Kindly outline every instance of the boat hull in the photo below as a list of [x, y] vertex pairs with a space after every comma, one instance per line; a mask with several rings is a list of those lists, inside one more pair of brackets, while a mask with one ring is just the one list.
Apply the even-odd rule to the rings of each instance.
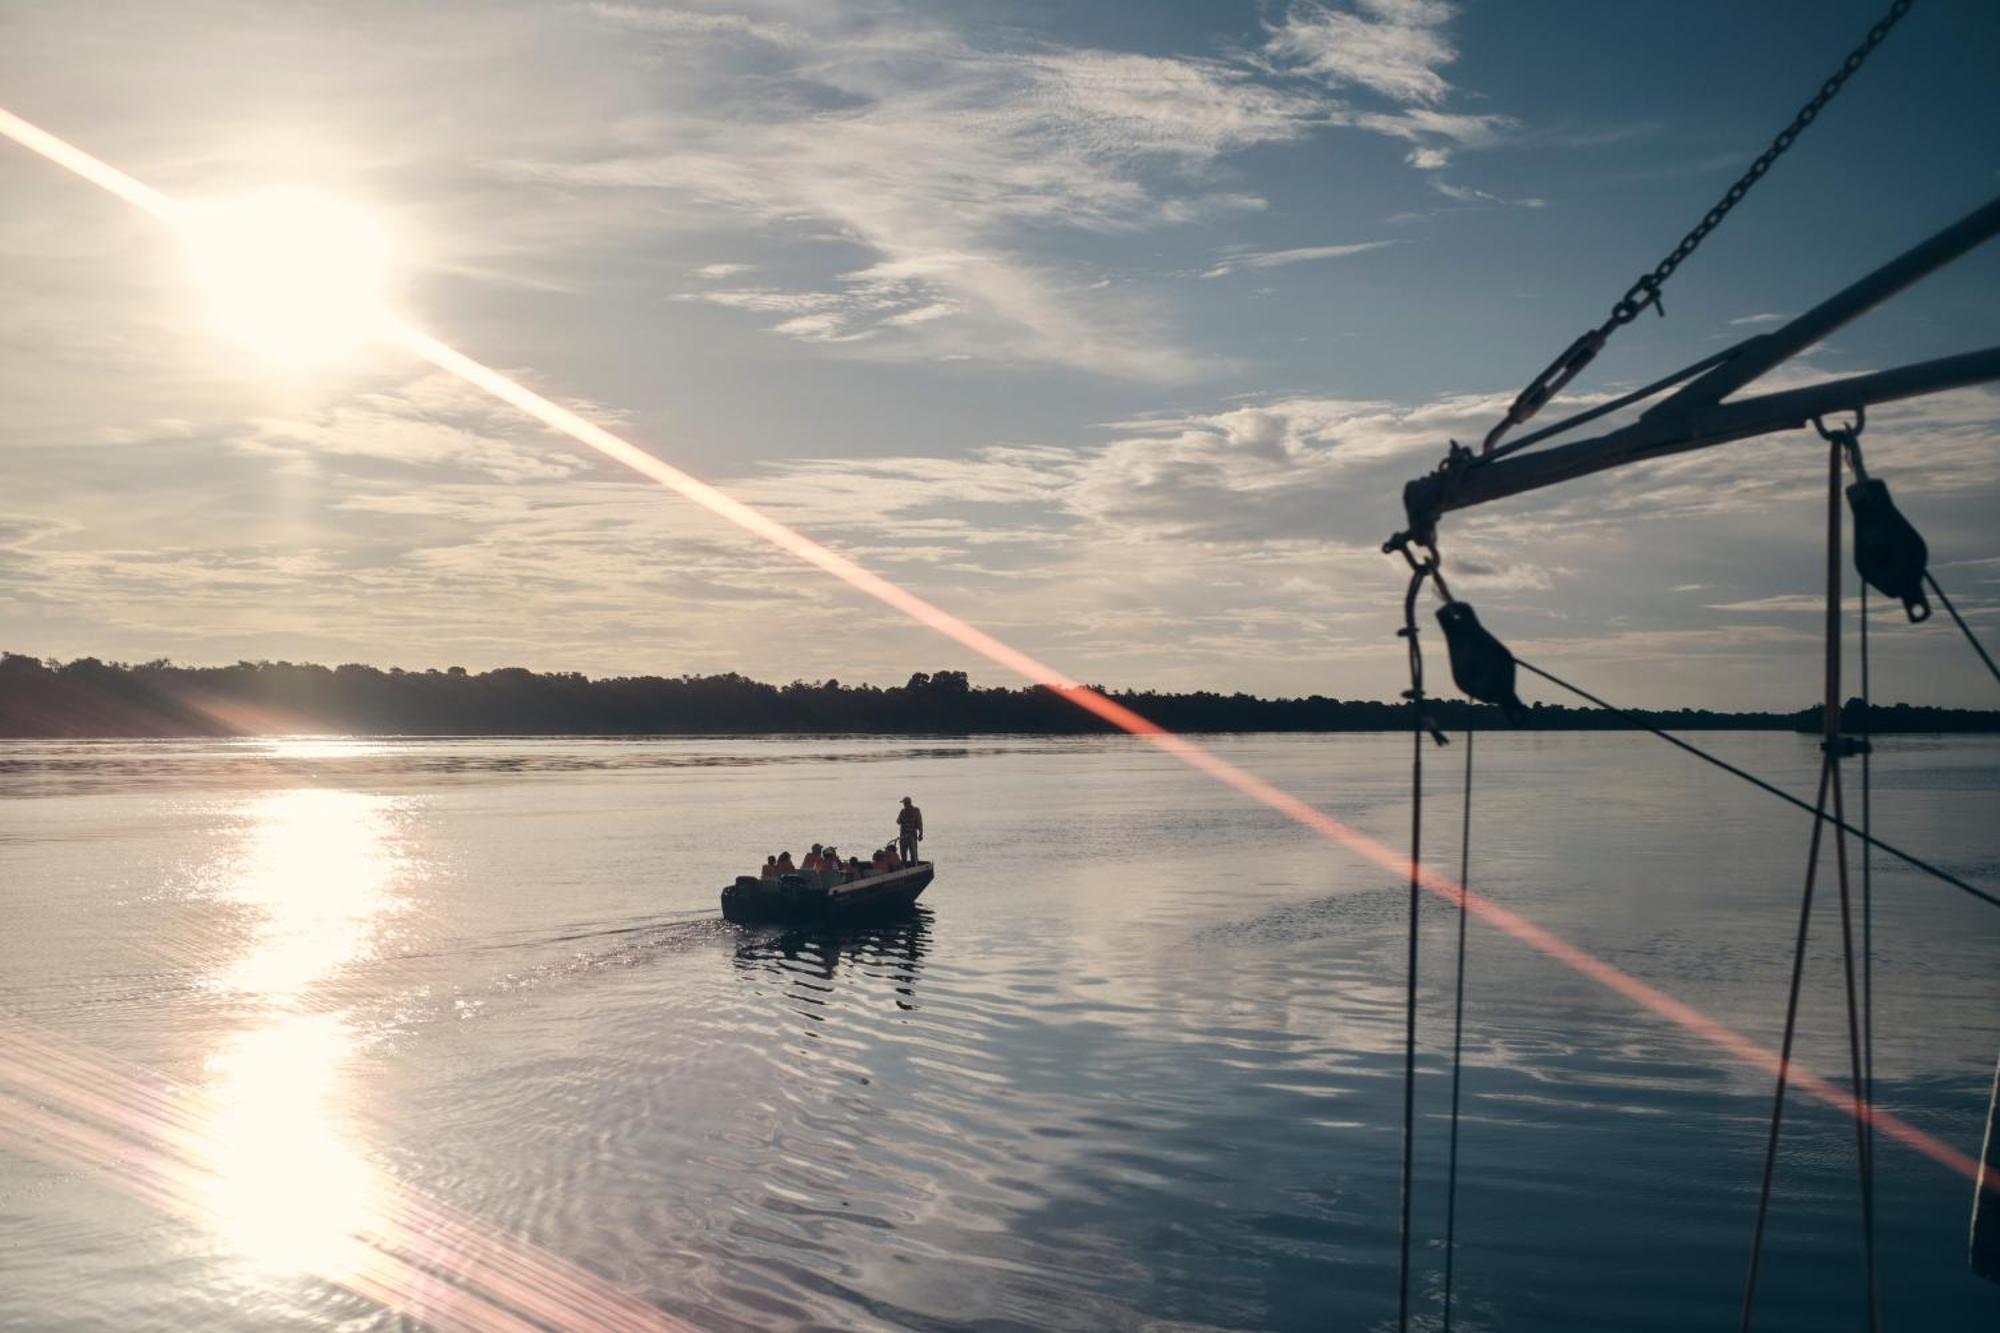
[[721, 891], [721, 910], [725, 919], [740, 924], [771, 924], [804, 925], [842, 923], [877, 919], [909, 910], [935, 876], [933, 863], [920, 862], [900, 870], [830, 887], [813, 882], [814, 877], [803, 874], [788, 875], [776, 882], [743, 878]]

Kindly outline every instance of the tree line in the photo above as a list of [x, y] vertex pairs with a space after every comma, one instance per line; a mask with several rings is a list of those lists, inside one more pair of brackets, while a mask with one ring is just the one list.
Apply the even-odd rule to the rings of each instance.
[[[601, 677], [505, 668], [480, 673], [262, 661], [215, 667], [111, 663], [88, 657], [62, 662], [0, 652], [0, 738], [153, 737], [320, 733], [399, 735], [557, 735], [1102, 733], [1113, 728], [1042, 686], [975, 686], [964, 671], [918, 672], [896, 687], [820, 681], [773, 685], [737, 674]], [[1412, 725], [1408, 703], [1326, 697], [1262, 698], [1242, 693], [1104, 690], [1113, 700], [1172, 730], [1187, 732], [1309, 732], [1402, 730]], [[1856, 699], [1845, 706], [1848, 728], [1881, 732], [2000, 731], [2000, 712], [1876, 704], [1864, 721]], [[1819, 730], [1819, 708], [1808, 706], [1792, 712], [1724, 712], [1701, 709], [1650, 710], [1638, 715], [1648, 724], [1675, 730]], [[1620, 730], [1633, 724], [1600, 709], [1535, 704], [1523, 726], [1532, 730]], [[1430, 702], [1429, 715], [1443, 730], [1508, 727], [1497, 709], [1443, 697]]]

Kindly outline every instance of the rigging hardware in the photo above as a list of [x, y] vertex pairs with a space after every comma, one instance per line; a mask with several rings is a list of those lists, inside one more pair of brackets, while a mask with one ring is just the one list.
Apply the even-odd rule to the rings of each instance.
[[2000, 198], [1995, 198], [1776, 330], [1749, 338], [1661, 382], [1673, 385], [1700, 367], [1708, 367], [1628, 424], [1598, 436], [1513, 455], [1478, 457], [1454, 442], [1438, 469], [1405, 485], [1406, 537], [1434, 540], [1439, 519], [1447, 513], [1542, 488], [1615, 467], [1801, 427], [1817, 417], [2000, 379], [2000, 346], [1730, 401], [1722, 401], [1884, 301], [2000, 233]]
[[1504, 434], [1529, 419], [1597, 357], [1614, 331], [1633, 320], [1649, 305], [1664, 317], [1660, 289], [1814, 120], [1907, 12], [1915, 0], [1894, 0], [1885, 16], [1870, 28], [1862, 41], [1759, 156], [1683, 238], [1653, 269], [1641, 275], [1615, 304], [1603, 324], [1581, 335], [1522, 390], [1506, 413], [1484, 438], [1481, 455], [1491, 457]]
[[1923, 592], [1929, 551], [1923, 537], [1896, 508], [1885, 482], [1867, 475], [1859, 440], [1866, 418], [1858, 411], [1853, 425], [1829, 429], [1816, 417], [1814, 424], [1822, 438], [1839, 447], [1857, 479], [1845, 490], [1854, 521], [1854, 564], [1862, 579], [1885, 595], [1901, 601], [1911, 624], [1929, 619], [1932, 610]]
[[[1772, 332], [1757, 336], [1507, 444], [1502, 437], [1532, 417], [1594, 360], [1613, 333], [1649, 306], [1664, 315], [1660, 288], [1812, 122], [1911, 7], [1912, 0], [1896, 0], [1844, 63], [1674, 250], [1629, 288], [1603, 323], [1579, 336], [1523, 389], [1475, 452], [1453, 440], [1436, 470], [1404, 486], [1405, 527], [1384, 544], [1384, 552], [1400, 552], [1415, 571], [1405, 601], [1405, 636], [1411, 644], [1414, 701], [1423, 704], [1413, 603], [1427, 573], [1446, 604], [1439, 612], [1458, 686], [1473, 698], [1519, 709], [1514, 669], [1525, 667], [1814, 815], [1757, 1218], [1742, 1309], [1742, 1328], [1750, 1328], [1786, 1092], [1820, 849], [1831, 825], [1838, 873], [1849, 1045], [1867, 1278], [1867, 1319], [1872, 1330], [1882, 1323], [1874, 1247], [1872, 905], [1866, 849], [1877, 846], [1995, 907], [1999, 898], [1873, 838], [1868, 739], [1843, 735], [1839, 686], [1843, 460], [1852, 464], [1856, 481], [1845, 492], [1855, 525], [1855, 564], [1865, 592], [1872, 585], [1902, 602], [1912, 622], [1929, 617], [1928, 584], [1997, 678], [2000, 672], [1927, 571], [1928, 553], [1920, 533], [1896, 509], [1884, 483], [1865, 476], [1858, 440], [1867, 406], [2000, 379], [2000, 346], [1730, 401], [1736, 393], [1889, 297], [2000, 233], [2000, 197], [1990, 201]], [[1515, 657], [1446, 589], [1438, 570], [1438, 525], [1444, 514], [1632, 463], [1800, 427], [1811, 421], [1828, 441], [1825, 667], [1819, 792], [1813, 806]], [[1664, 393], [1626, 426], [1519, 457], [1521, 450]], [[1858, 831], [1863, 845], [1862, 953], [1858, 979], [1846, 839]], [[1863, 759], [1863, 831], [1846, 821], [1839, 761], [1855, 754]], [[2000, 1216], [1975, 1217], [1975, 1263], [2000, 1276]], [[1407, 1319], [1410, 1088], [1405, 1068], [1404, 1275]], [[2000, 1079], [1996, 1083], [1984, 1174], [1995, 1171], [2000, 1119]], [[1413, 874], [1422, 799], [1420, 739], [1413, 781]], [[1855, 413], [1854, 425], [1829, 433], [1820, 418], [1842, 410]], [[1458, 1055], [1454, 1033], [1453, 1160], [1455, 1169]], [[1450, 1320], [1451, 1237], [1447, 1236], [1445, 1319]], [[1415, 914], [1412, 906], [1411, 979], [1415, 978]], [[1410, 551], [1413, 544], [1430, 552], [1422, 565]], [[1864, 722], [1867, 694], [1864, 619]], [[1405, 1041], [1415, 1040], [1412, 1010]]]
[[1437, 608], [1436, 615], [1445, 635], [1454, 680], [1460, 690], [1475, 700], [1500, 706], [1510, 722], [1519, 725], [1528, 713], [1515, 691], [1515, 659], [1506, 646], [1480, 623], [1470, 603], [1452, 600]]
[[1872, 1110], [1866, 1096], [1850, 882], [1840, 761], [1842, 756], [1841, 643], [1842, 466], [1849, 449], [1856, 447], [1851, 430], [1830, 433], [1821, 428], [1828, 441], [1824, 634], [1823, 743], [1816, 811], [1808, 855], [1785, 1014], [1784, 1032], [1739, 1326], [1743, 1333], [1751, 1328], [1799, 1008], [1800, 990], [1827, 804], [1830, 796], [1836, 829], [1833, 840], [1838, 883], [1843, 965], [1852, 1090], [1863, 1113], [1855, 1117], [1856, 1159], [1862, 1216], [1868, 1326], [1873, 1332], [1881, 1327], [1875, 1244], [1872, 1144], [1866, 1124]]

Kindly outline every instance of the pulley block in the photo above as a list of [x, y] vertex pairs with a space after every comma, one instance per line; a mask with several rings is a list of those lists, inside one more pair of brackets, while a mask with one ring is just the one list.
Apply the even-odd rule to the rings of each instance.
[[1452, 601], [1440, 606], [1436, 613], [1447, 642], [1453, 677], [1459, 689], [1473, 699], [1499, 706], [1512, 724], [1524, 721], [1527, 711], [1515, 692], [1516, 662], [1510, 651], [1480, 623], [1470, 603]]
[[1912, 624], [1928, 618], [1932, 612], [1924, 591], [1928, 552], [1924, 539], [1895, 506], [1885, 482], [1866, 477], [1848, 486], [1846, 490], [1854, 525], [1854, 560], [1857, 571], [1868, 584], [1887, 596], [1901, 601]]

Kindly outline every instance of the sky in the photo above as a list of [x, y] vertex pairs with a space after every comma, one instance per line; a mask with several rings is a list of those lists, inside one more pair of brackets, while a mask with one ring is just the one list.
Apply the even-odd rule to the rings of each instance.
[[[1880, 2], [1625, 5], [1414, 0], [614, 3], [54, 3], [0, 2], [0, 105], [175, 195], [196, 202], [291, 186], [344, 199], [390, 237], [395, 307], [425, 328], [1078, 678], [1108, 685], [1385, 699], [1404, 687], [1400, 565], [1378, 549], [1401, 524], [1401, 485], [1492, 424], [1518, 389], [1676, 243], [1879, 16]], [[316, 367], [277, 366], [217, 330], [184, 246], [143, 216], [23, 150], [0, 151], [0, 648], [42, 656], [218, 663], [253, 659], [879, 682], [950, 667], [1002, 684], [997, 668], [397, 352], [370, 347]], [[1681, 456], [1451, 516], [1441, 534], [1453, 586], [1520, 655], [1638, 706], [1801, 707], [1818, 698], [1826, 453], [1810, 429]], [[1767, 330], [2000, 192], [2000, 10], [1982, 0], [1923, 0], [1777, 167], [1562, 401], [1581, 408]], [[1877, 411], [1864, 437], [1870, 464], [1929, 539], [1936, 575], [1989, 639], [2000, 635], [2000, 389], [1979, 387]], [[1761, 384], [1794, 385], [1992, 345], [2000, 244], [1877, 309]], [[1873, 636], [1876, 698], [1991, 708], [1995, 686], [1943, 619], [1915, 628], [1883, 615]]]

